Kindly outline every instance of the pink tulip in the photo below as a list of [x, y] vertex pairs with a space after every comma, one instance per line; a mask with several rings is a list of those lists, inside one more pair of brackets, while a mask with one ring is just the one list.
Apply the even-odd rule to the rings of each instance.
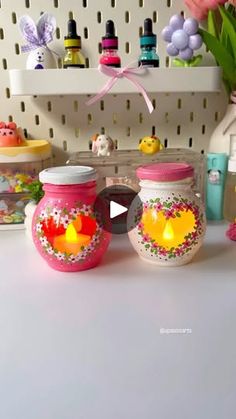
[[[186, 5], [189, 9], [192, 15], [198, 20], [203, 20], [207, 18], [208, 12], [209, 10], [213, 10], [217, 8], [219, 5], [223, 5], [228, 1], [226, 0], [184, 0]], [[236, 0], [231, 0], [231, 2], [233, 5], [236, 1]]]
[[229, 0], [229, 3], [236, 7], [236, 0]]

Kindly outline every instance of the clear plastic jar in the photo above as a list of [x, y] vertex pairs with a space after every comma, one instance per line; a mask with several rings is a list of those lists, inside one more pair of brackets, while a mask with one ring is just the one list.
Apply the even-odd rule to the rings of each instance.
[[[193, 179], [193, 167], [185, 163], [159, 163], [151, 165], [143, 166], [137, 169], [137, 176], [140, 180], [140, 184], [141, 190], [138, 195], [143, 205], [138, 204], [138, 199], [133, 200], [129, 213], [129, 223], [135, 227], [129, 231], [129, 237], [134, 248], [143, 260], [163, 266], [176, 266], [185, 264], [189, 262], [201, 246], [205, 232], [206, 226], [206, 220], [202, 202], [194, 193], [192, 189]], [[140, 222], [135, 226], [135, 219], [140, 219]]]

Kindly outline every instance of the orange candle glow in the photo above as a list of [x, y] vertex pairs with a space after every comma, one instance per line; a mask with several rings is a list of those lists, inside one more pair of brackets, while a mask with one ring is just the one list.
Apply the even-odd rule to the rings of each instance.
[[194, 214], [190, 211], [178, 211], [179, 216], [175, 218], [166, 219], [165, 215], [163, 211], [158, 211], [158, 212], [154, 209], [150, 209], [144, 213], [142, 217], [142, 222], [144, 226], [143, 230], [144, 234], [147, 234], [161, 246], [162, 246], [166, 249], [171, 249], [172, 247], [176, 247], [180, 245], [184, 242], [186, 235], [190, 232], [194, 230], [195, 220]]
[[174, 236], [174, 233], [172, 225], [169, 219], [166, 223], [163, 233], [163, 239], [167, 241], [169, 241], [173, 240]]
[[58, 250], [59, 252], [63, 253], [65, 252], [69, 254], [73, 254], [75, 256], [80, 252], [82, 251], [81, 247], [84, 246], [88, 245], [92, 238], [88, 235], [78, 233], [73, 223], [70, 223], [67, 228], [65, 234], [61, 235], [55, 237], [53, 243], [54, 248]]

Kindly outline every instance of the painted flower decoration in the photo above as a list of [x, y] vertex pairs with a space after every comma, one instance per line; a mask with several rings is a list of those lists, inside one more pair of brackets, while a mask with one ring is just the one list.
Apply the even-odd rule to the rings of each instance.
[[[145, 251], [161, 259], [181, 258], [193, 249], [198, 243], [201, 238], [204, 234], [203, 221], [204, 223], [204, 217], [198, 206], [184, 198], [173, 196], [172, 198], [168, 197], [164, 202], [159, 198], [152, 199], [141, 205], [142, 211], [142, 216], [141, 221], [137, 224], [138, 234], [140, 237], [140, 242]], [[165, 247], [161, 241], [152, 236], [152, 231], [147, 231], [147, 229], [143, 216], [147, 215], [150, 210], [161, 211], [164, 216], [166, 221], [171, 220], [171, 222], [185, 216], [190, 211], [194, 216], [194, 222], [192, 228], [184, 233], [183, 236], [179, 243], [169, 247]], [[140, 209], [138, 206], [137, 210], [137, 214], [139, 213]]]
[[229, 229], [226, 232], [226, 236], [231, 240], [236, 241], [236, 220], [235, 218], [235, 222], [229, 225]]
[[165, 27], [162, 31], [162, 37], [164, 41], [168, 42], [167, 49], [167, 53], [172, 57], [180, 57], [172, 61], [176, 66], [194, 66], [198, 65], [202, 58], [201, 54], [195, 57], [194, 56], [194, 51], [199, 49], [202, 45], [202, 36], [198, 33], [199, 27], [198, 21], [193, 18], [189, 18], [185, 19], [182, 15], [173, 15], [169, 21], [169, 25]]
[[[77, 208], [71, 208], [70, 211], [66, 208], [52, 207], [48, 206], [40, 212], [35, 225], [36, 235], [41, 245], [43, 252], [50, 256], [50, 257], [66, 263], [82, 263], [92, 257], [93, 253], [99, 248], [103, 238], [103, 231], [101, 223], [101, 220], [95, 218], [92, 206], [79, 203]], [[81, 246], [81, 250], [75, 255], [66, 251], [62, 251], [54, 246], [54, 240], [55, 236], [64, 235], [68, 226], [71, 222], [75, 223], [78, 215], [82, 221], [82, 225], [79, 232], [83, 234], [91, 236], [91, 240], [87, 245]]]

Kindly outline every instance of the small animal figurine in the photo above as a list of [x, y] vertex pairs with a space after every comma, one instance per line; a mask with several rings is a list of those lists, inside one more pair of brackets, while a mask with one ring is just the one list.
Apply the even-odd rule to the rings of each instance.
[[22, 52], [30, 52], [26, 63], [26, 69], [38, 69], [57, 68], [57, 63], [55, 57], [55, 53], [50, 50], [47, 44], [53, 40], [53, 35], [55, 31], [56, 27], [56, 22], [55, 17], [48, 13], [43, 13], [36, 24], [31, 17], [27, 15], [22, 16], [19, 21], [19, 26], [21, 31], [24, 38], [28, 44], [21, 47]]
[[0, 200], [0, 213], [4, 215], [8, 211], [8, 207], [7, 203], [3, 200]]
[[97, 134], [91, 139], [93, 140], [92, 147], [92, 152], [96, 154], [98, 155], [96, 156], [110, 156], [111, 153], [114, 149], [114, 144], [112, 139], [108, 136], [104, 134]]
[[1, 175], [0, 176], [0, 193], [5, 192], [9, 192], [10, 188], [10, 184], [8, 180], [5, 176]]
[[21, 145], [24, 142], [19, 134], [16, 124], [13, 122], [6, 123], [4, 122], [0, 122], [0, 147], [12, 147]]
[[221, 174], [222, 174], [220, 170], [212, 169], [210, 170], [208, 170], [208, 179], [209, 183], [214, 184], [220, 184], [221, 180]]
[[151, 155], [156, 153], [163, 149], [163, 146], [159, 138], [155, 136], [146, 136], [144, 137], [143, 137], [139, 145], [138, 149], [144, 153], [146, 154], [150, 154]]

